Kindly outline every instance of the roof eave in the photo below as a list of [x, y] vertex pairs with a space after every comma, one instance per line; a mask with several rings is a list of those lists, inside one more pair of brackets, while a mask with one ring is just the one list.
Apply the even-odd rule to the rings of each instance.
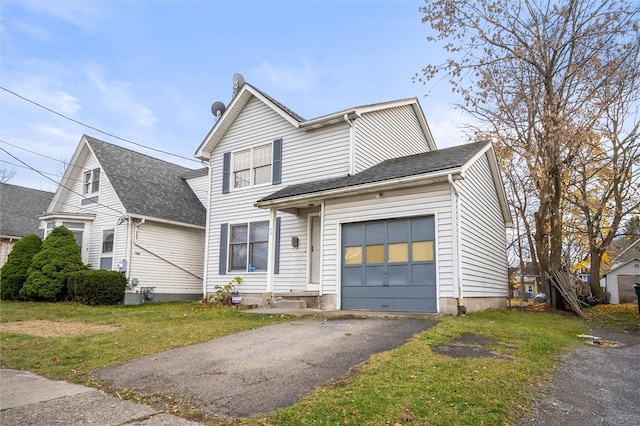
[[133, 219], [147, 220], [151, 222], [163, 223], [166, 224], [190, 228], [202, 230], [205, 230], [205, 226], [172, 220], [168, 219], [164, 219], [156, 217], [145, 215], [128, 213], [126, 216]]
[[46, 212], [39, 216], [39, 220], [46, 221], [54, 219], [70, 219], [91, 221], [95, 219], [96, 214], [79, 213], [63, 212], [57, 212]]
[[365, 184], [351, 186], [311, 193], [254, 203], [254, 207], [266, 209], [271, 208], [281, 209], [301, 207], [303, 205], [317, 202], [322, 200], [340, 198], [377, 192], [379, 191], [404, 189], [432, 183], [447, 182], [449, 175], [456, 175], [455, 179], [461, 179], [461, 168], [454, 168], [431, 173], [387, 180]]

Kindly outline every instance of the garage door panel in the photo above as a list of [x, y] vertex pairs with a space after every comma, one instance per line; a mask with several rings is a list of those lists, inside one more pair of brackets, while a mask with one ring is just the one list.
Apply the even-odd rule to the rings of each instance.
[[374, 310], [380, 312], [434, 312], [437, 310], [437, 306], [435, 298], [424, 299], [408, 298], [409, 299], [397, 298], [392, 299], [386, 298], [371, 298], [367, 299], [354, 299], [352, 306], [348, 309]]
[[404, 285], [408, 284], [408, 275], [409, 269], [408, 265], [389, 265], [388, 268], [388, 283], [390, 286], [395, 285]]
[[428, 298], [423, 288], [419, 286], [403, 285], [405, 286], [389, 286], [371, 287], [359, 286], [343, 287], [343, 296], [362, 298], [372, 298], [370, 299], [379, 298]]
[[343, 285], [347, 286], [354, 285], [364, 285], [363, 272], [362, 268], [358, 267], [359, 268], [344, 268], [342, 277]]
[[414, 240], [434, 240], [435, 235], [434, 218], [432, 217], [426, 217], [424, 218], [416, 218], [411, 221], [411, 235]]
[[367, 245], [371, 244], [375, 244], [384, 243], [386, 239], [386, 224], [383, 222], [373, 222], [369, 223], [366, 223], [364, 232], [365, 238], [365, 242]]
[[385, 285], [385, 275], [384, 266], [365, 266], [365, 283], [368, 285], [377, 286], [381, 286]]
[[435, 286], [435, 264], [415, 264], [411, 266], [411, 276], [413, 284], [422, 285], [430, 285]]
[[364, 240], [364, 228], [362, 224], [345, 224], [342, 228], [342, 238], [344, 246], [352, 246], [361, 245]]
[[404, 242], [408, 241], [409, 237], [409, 222], [406, 220], [391, 220], [388, 224], [388, 242]]

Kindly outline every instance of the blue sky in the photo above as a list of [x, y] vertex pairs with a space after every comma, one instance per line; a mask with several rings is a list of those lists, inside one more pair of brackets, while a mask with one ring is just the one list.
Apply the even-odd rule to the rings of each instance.
[[187, 159], [169, 156], [121, 141], [53, 114], [4, 90], [0, 91], [0, 146], [12, 155], [0, 151], [1, 167], [16, 173], [10, 183], [54, 192], [57, 184], [26, 167], [22, 162], [57, 181], [64, 171], [64, 161], [70, 161], [83, 133], [144, 153], [195, 168], [201, 164], [190, 160], [214, 122], [209, 106], [215, 101], [229, 102], [232, 95], [232, 76], [239, 72], [249, 82], [307, 119], [355, 106], [417, 96], [439, 148], [464, 143], [464, 137], [457, 127], [464, 119], [452, 106], [455, 101], [445, 80], [424, 85], [411, 80], [428, 62], [442, 62], [445, 53], [425, 40], [430, 28], [421, 22], [420, 0], [379, 1], [159, 1], [113, 1], [1, 0], [0, 5], [0, 86], [67, 116], [101, 130]]

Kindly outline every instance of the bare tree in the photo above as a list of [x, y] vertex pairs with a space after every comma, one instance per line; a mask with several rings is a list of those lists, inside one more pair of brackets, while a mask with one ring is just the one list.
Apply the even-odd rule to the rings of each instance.
[[9, 170], [4, 168], [0, 168], [0, 183], [6, 183], [10, 181], [15, 175], [16, 173], [15, 169], [13, 170]]
[[560, 1], [538, 0], [478, 0], [474, 1], [430, 0], [421, 10], [424, 22], [429, 24], [436, 34], [428, 40], [435, 42], [444, 42], [450, 57], [446, 63], [427, 65], [417, 80], [426, 82], [443, 72], [447, 74], [454, 89], [465, 100], [461, 107], [482, 123], [481, 131], [490, 133], [501, 147], [500, 152], [525, 164], [524, 170], [531, 180], [537, 207], [532, 217], [535, 259], [540, 272], [555, 270], [563, 265], [563, 229], [562, 210], [566, 180], [581, 159], [585, 141], [604, 129], [597, 126], [611, 109], [611, 104], [624, 100], [602, 97], [604, 91], [634, 88], [618, 76], [620, 69], [638, 76], [640, 65], [632, 53], [638, 44], [640, 5], [623, 0], [568, 0]]

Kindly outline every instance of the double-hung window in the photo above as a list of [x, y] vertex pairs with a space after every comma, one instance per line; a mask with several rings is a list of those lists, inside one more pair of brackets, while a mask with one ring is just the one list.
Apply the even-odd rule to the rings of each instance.
[[112, 270], [113, 257], [114, 229], [103, 230], [102, 249], [102, 254], [100, 260], [100, 269], [107, 270]]
[[266, 184], [271, 183], [272, 175], [272, 143], [236, 152], [233, 155], [233, 188], [236, 189]]
[[100, 175], [100, 170], [99, 168], [90, 170], [84, 173], [84, 194], [94, 193], [99, 191]]
[[230, 229], [229, 248], [229, 271], [246, 271], [251, 272], [258, 271], [265, 272], [267, 268], [269, 225], [269, 221], [262, 221], [245, 224], [231, 225]]

